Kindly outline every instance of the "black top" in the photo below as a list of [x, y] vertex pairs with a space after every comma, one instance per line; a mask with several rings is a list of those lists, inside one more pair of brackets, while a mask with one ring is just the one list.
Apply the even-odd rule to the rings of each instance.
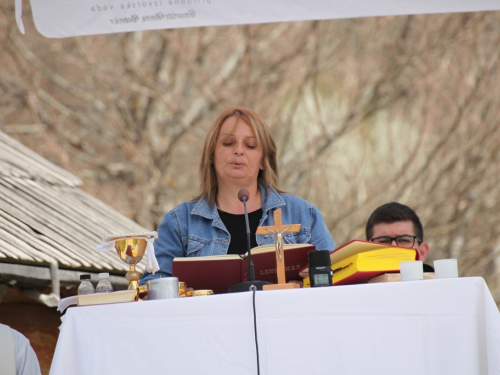
[[[229, 232], [231, 240], [229, 246], [227, 254], [244, 254], [248, 251], [247, 246], [245, 215], [243, 214], [232, 214], [219, 210], [217, 210], [222, 221]], [[255, 234], [262, 216], [262, 208], [248, 214], [250, 231], [251, 235], [250, 240], [251, 249], [252, 248], [257, 246], [256, 236]]]

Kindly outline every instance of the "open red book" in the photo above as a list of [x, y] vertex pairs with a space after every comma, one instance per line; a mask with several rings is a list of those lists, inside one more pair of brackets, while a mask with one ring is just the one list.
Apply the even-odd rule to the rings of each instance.
[[[211, 289], [215, 293], [227, 293], [229, 288], [234, 285], [248, 280], [248, 262], [247, 253], [243, 258], [238, 255], [225, 255], [201, 257], [188, 257], [174, 258], [172, 275], [196, 290], [203, 289]], [[251, 250], [256, 280], [277, 283], [275, 244], [256, 247]], [[286, 280], [302, 280], [298, 272], [308, 264], [308, 252], [316, 249], [314, 245], [306, 244], [284, 244], [285, 270]]]
[[[372, 278], [385, 273], [395, 272], [399, 272], [399, 265], [401, 262], [418, 260], [419, 256], [418, 252], [412, 248], [395, 247], [393, 246], [360, 240], [352, 240], [330, 252], [331, 267], [333, 271], [332, 285], [340, 285], [366, 283]], [[304, 280], [304, 287], [310, 286], [310, 282], [308, 276]], [[303, 274], [309, 272], [307, 267], [299, 271]]]

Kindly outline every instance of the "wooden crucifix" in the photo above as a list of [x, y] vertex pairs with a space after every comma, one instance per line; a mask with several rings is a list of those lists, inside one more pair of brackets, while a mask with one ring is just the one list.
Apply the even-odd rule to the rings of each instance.
[[275, 238], [276, 259], [277, 269], [277, 284], [267, 285], [263, 285], [263, 290], [282, 289], [287, 289], [298, 288], [299, 284], [287, 284], [285, 274], [285, 261], [283, 241], [283, 233], [287, 232], [291, 233], [300, 231], [301, 224], [292, 224], [286, 225], [282, 224], [281, 209], [278, 209], [273, 212], [274, 225], [268, 226], [258, 227], [256, 233], [258, 235], [263, 235], [273, 233]]

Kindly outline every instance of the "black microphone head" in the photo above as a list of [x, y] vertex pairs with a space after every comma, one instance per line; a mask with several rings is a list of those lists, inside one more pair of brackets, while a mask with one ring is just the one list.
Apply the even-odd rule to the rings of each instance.
[[248, 201], [250, 195], [247, 189], [241, 189], [238, 193], [238, 198], [241, 202], [245, 202]]

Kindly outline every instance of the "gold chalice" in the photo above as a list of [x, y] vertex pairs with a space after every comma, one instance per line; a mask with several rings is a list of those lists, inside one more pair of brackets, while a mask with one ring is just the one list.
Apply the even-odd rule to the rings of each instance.
[[129, 265], [129, 270], [124, 277], [129, 281], [128, 290], [136, 290], [139, 286], [138, 281], [142, 275], [134, 268], [143, 258], [147, 250], [149, 249], [147, 270], [152, 273], [156, 272], [159, 268], [158, 264], [154, 255], [153, 240], [158, 237], [157, 232], [143, 232], [141, 233], [114, 234], [103, 236], [103, 243], [96, 246], [96, 250], [100, 252], [116, 250], [121, 260]]
[[130, 265], [129, 266], [129, 270], [124, 277], [129, 281], [128, 290], [134, 290], [138, 288], [138, 281], [142, 275], [135, 269], [136, 264], [140, 262], [144, 255], [146, 251], [147, 246], [147, 242], [145, 238], [122, 238], [120, 239], [115, 239], [114, 244], [115, 244], [115, 248], [121, 260]]

